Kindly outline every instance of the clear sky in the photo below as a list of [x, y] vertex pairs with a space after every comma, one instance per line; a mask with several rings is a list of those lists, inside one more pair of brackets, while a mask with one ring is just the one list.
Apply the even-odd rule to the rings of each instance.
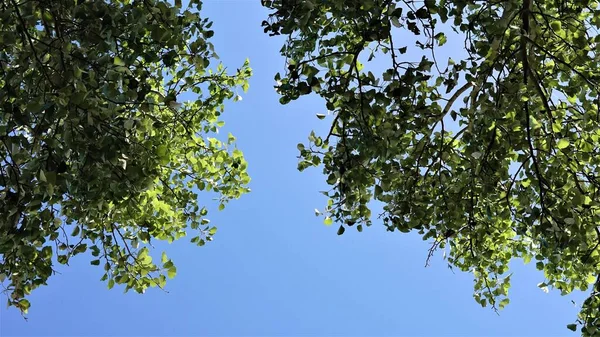
[[100, 279], [103, 268], [90, 266], [88, 256], [77, 256], [68, 268], [60, 267], [61, 274], [52, 277], [48, 286], [36, 290], [30, 298], [32, 306], [26, 322], [15, 309], [0, 306], [0, 336], [359, 336], [577, 336], [564, 328], [576, 318], [577, 308], [570, 300], [581, 301], [582, 296], [562, 297], [554, 292], [546, 294], [535, 285], [544, 278], [534, 267], [515, 260], [510, 305], [497, 316], [490, 308], [482, 308], [472, 298], [472, 276], [458, 271], [454, 275], [439, 256], [428, 269], [424, 267], [428, 245], [416, 236], [389, 232], [378, 222], [360, 234], [352, 227], [342, 236], [336, 236], [337, 226], [326, 227], [314, 214], [314, 209], [324, 207], [326, 200], [318, 191], [325, 188], [324, 178], [316, 168], [298, 173], [296, 144], [306, 140], [311, 129], [327, 131], [329, 121], [319, 121], [314, 115], [325, 111], [318, 98], [305, 98], [287, 106], [280, 106], [274, 88], [273, 75], [284, 68], [284, 60], [277, 54], [283, 41], [264, 34], [260, 25], [266, 14], [258, 0], [210, 0], [205, 3], [205, 14], [214, 20], [214, 44], [224, 64], [235, 70], [248, 57], [254, 70], [250, 89], [241, 102], [229, 105], [224, 118], [227, 124], [223, 131], [234, 133], [249, 163], [252, 193], [232, 203], [222, 212], [212, 212], [210, 218], [219, 228], [215, 241], [198, 248], [184, 239], [165, 247], [178, 267], [178, 276], [167, 284], [168, 293], [152, 288], [144, 295], [124, 294], [119, 286], [109, 291]]

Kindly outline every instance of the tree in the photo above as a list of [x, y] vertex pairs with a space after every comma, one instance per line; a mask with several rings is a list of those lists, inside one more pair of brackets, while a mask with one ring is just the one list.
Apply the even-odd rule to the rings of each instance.
[[[434, 240], [428, 257], [438, 248], [449, 247], [448, 265], [475, 274], [474, 298], [482, 305], [500, 309], [509, 303], [508, 294], [510, 283], [509, 263], [512, 259], [535, 260], [535, 267], [545, 273], [540, 287], [553, 287], [565, 295], [575, 290], [592, 290], [582, 307], [576, 324], [567, 325], [571, 331], [580, 327], [584, 336], [600, 336], [600, 228], [600, 171], [599, 140], [600, 112], [599, 91], [600, 10], [598, 1], [521, 0], [485, 1], [444, 0], [435, 1], [363, 0], [299, 1], [265, 0], [261, 3], [273, 12], [263, 24], [269, 35], [285, 35], [287, 40], [280, 53], [287, 58], [287, 72], [276, 76], [282, 104], [314, 92], [322, 97], [333, 117], [329, 134], [309, 136], [309, 145], [298, 144], [301, 158], [298, 169], [321, 165], [331, 188], [325, 223], [340, 222], [338, 234], [354, 224], [359, 231], [371, 224], [370, 200], [377, 200], [385, 206], [380, 218], [389, 231], [418, 232], [426, 240]], [[446, 63], [436, 58], [436, 51], [451, 38], [451, 29], [458, 33], [469, 56]], [[377, 76], [372, 70], [372, 59], [385, 60], [388, 68]], [[404, 55], [409, 47], [422, 51], [421, 59], [410, 59]]]
[[[65, 264], [75, 255], [90, 251], [93, 265], [102, 265], [105, 272], [102, 278], [111, 289], [115, 283], [138, 292], [154, 286], [163, 287], [167, 277], [173, 277], [177, 271], [172, 261], [163, 253], [160, 262], [153, 260], [149, 250], [151, 239], [173, 241], [186, 235], [189, 228], [195, 233], [191, 241], [200, 246], [211, 239], [216, 230], [205, 217], [208, 210], [198, 203], [197, 190], [214, 192], [220, 198], [219, 210], [227, 201], [248, 192], [246, 163], [240, 151], [232, 147], [236, 139], [230, 134], [227, 141], [218, 141], [213, 134], [224, 124], [219, 119], [225, 100], [238, 98], [238, 90], [246, 90], [251, 71], [247, 62], [232, 75], [221, 65], [210, 66], [217, 57], [209, 40], [213, 34], [210, 21], [200, 18], [201, 0], [190, 0], [187, 8], [182, 8], [181, 1], [141, 0], [64, 0], [40, 1], [2, 0], [0, 5], [0, 278], [9, 296], [9, 303], [26, 312], [30, 305], [26, 297], [34, 289], [45, 284], [53, 272], [53, 262]], [[176, 101], [183, 95], [192, 99], [185, 102]]]

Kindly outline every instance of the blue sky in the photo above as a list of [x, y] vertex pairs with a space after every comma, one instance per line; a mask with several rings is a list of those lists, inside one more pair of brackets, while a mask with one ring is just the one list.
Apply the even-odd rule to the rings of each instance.
[[210, 0], [205, 3], [205, 14], [214, 20], [214, 43], [223, 62], [234, 70], [248, 57], [254, 70], [250, 89], [241, 102], [229, 105], [224, 118], [227, 124], [223, 131], [234, 133], [249, 163], [252, 193], [232, 203], [222, 212], [212, 212], [211, 219], [220, 228], [214, 241], [203, 247], [196, 247], [184, 239], [167, 247], [169, 255], [178, 265], [178, 276], [167, 284], [169, 294], [153, 288], [144, 295], [124, 294], [117, 286], [110, 292], [100, 280], [102, 269], [90, 266], [87, 257], [77, 256], [69, 268], [60, 268], [61, 274], [53, 277], [47, 286], [34, 292], [28, 321], [24, 321], [16, 309], [0, 306], [0, 336], [359, 336], [576, 336], [564, 327], [574, 320], [578, 309], [570, 300], [581, 301], [582, 296], [562, 297], [555, 293], [546, 294], [535, 285], [544, 278], [532, 265], [524, 266], [520, 260], [515, 262], [510, 305], [498, 315], [488, 308], [481, 308], [472, 298], [472, 276], [465, 273], [452, 273], [438, 257], [429, 268], [424, 267], [428, 244], [414, 235], [387, 232], [378, 223], [360, 233], [351, 228], [342, 236], [336, 236], [337, 226], [325, 227], [312, 211], [325, 205], [325, 198], [317, 192], [325, 187], [324, 178], [316, 168], [300, 173], [296, 169], [297, 143], [304, 142], [312, 129], [327, 131], [329, 121], [320, 121], [314, 115], [324, 112], [324, 105], [314, 96], [281, 107], [273, 87], [273, 75], [284, 68], [284, 61], [278, 53], [283, 40], [264, 35], [259, 23], [267, 16], [257, 0]]

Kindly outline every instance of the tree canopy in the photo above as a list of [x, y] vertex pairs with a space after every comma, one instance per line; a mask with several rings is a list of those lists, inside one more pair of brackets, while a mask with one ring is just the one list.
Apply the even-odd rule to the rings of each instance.
[[[200, 16], [201, 1], [191, 0], [184, 9], [179, 1], [145, 0], [141, 1], [65, 0], [41, 1], [2, 0], [0, 6], [0, 280], [5, 285], [10, 304], [26, 312], [30, 305], [26, 297], [34, 289], [44, 284], [53, 273], [53, 260], [65, 265], [73, 255], [90, 252], [92, 265], [102, 265], [110, 289], [115, 283], [138, 292], [154, 286], [163, 287], [167, 277], [174, 277], [176, 268], [164, 252], [160, 261], [153, 261], [149, 248], [151, 239], [173, 241], [193, 231], [192, 242], [200, 246], [210, 240], [217, 228], [209, 225], [206, 208], [198, 202], [198, 191], [211, 191], [219, 197], [221, 210], [227, 201], [249, 191], [246, 163], [240, 151], [234, 148], [235, 139], [231, 134], [224, 143], [213, 136], [223, 123], [219, 118], [226, 100], [239, 98], [238, 92], [247, 89], [251, 71], [247, 62], [236, 71], [228, 73], [223, 65], [214, 62], [217, 57], [209, 40], [213, 34], [210, 21]], [[182, 102], [177, 100], [182, 94], [193, 99]]]
[[[263, 23], [265, 33], [287, 37], [281, 52], [288, 70], [275, 76], [282, 105], [314, 92], [325, 100], [328, 113], [316, 116], [332, 124], [327, 134], [310, 133], [308, 144], [299, 144], [299, 170], [320, 166], [330, 186], [324, 224], [338, 223], [340, 236], [350, 226], [360, 231], [373, 223], [372, 201], [383, 203], [383, 213], [376, 218], [390, 231], [416, 232], [431, 243], [429, 258], [440, 248], [447, 250], [448, 265], [475, 275], [474, 300], [497, 311], [509, 303], [511, 260], [533, 261], [545, 278], [538, 286], [565, 294], [578, 290], [590, 292], [575, 323], [567, 327], [586, 336], [600, 336], [600, 146], [600, 55], [600, 1], [516, 0], [488, 1], [442, 0], [261, 0], [270, 13]], [[216, 233], [198, 199], [199, 192], [218, 195], [219, 207], [249, 191], [245, 161], [231, 134], [224, 140], [216, 136], [225, 101], [238, 99], [252, 73], [248, 61], [234, 72], [219, 64], [211, 42], [211, 22], [200, 15], [201, 0], [157, 0], [1, 0], [0, 7], [0, 279], [12, 305], [26, 313], [30, 305], [26, 297], [53, 275], [55, 263], [67, 264], [72, 256], [88, 252], [91, 264], [104, 267], [103, 281], [139, 292], [153, 286], [162, 287], [177, 269], [164, 252], [159, 263], [151, 254], [151, 240], [177, 241], [192, 230], [192, 243], [202, 246]], [[437, 53], [446, 42], [465, 48], [465, 58], [442, 60]]]
[[[577, 322], [568, 326], [572, 331], [580, 327], [584, 336], [600, 336], [600, 220], [599, 91], [600, 10], [598, 1], [524, 0], [486, 1], [442, 0], [411, 1], [387, 0], [262, 0], [263, 5], [272, 11], [263, 24], [266, 33], [287, 37], [281, 53], [287, 60], [287, 72], [275, 76], [283, 105], [311, 92], [322, 96], [332, 117], [330, 133], [321, 135], [311, 134], [308, 144], [298, 144], [301, 157], [299, 169], [320, 165], [331, 187], [324, 223], [340, 222], [339, 235], [352, 225], [360, 231], [373, 222], [369, 203], [374, 199], [385, 205], [379, 217], [389, 231], [416, 232], [432, 242], [430, 257], [437, 248], [449, 248], [448, 265], [474, 274], [476, 301], [500, 309], [509, 303], [510, 261], [516, 258], [534, 262], [545, 278], [539, 287], [551, 287], [566, 295], [575, 290], [592, 291], [582, 306]], [[447, 60], [436, 59], [436, 51], [451, 39], [454, 45], [463, 46], [468, 55], [465, 59]], [[385, 71], [375, 74], [369, 64], [376, 61], [387, 64]], [[411, 59], [405, 54], [408, 48], [422, 50], [422, 57]]]

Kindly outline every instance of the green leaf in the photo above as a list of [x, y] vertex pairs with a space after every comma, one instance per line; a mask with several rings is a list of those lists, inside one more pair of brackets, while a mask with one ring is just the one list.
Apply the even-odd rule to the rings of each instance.
[[568, 323], [567, 328], [572, 331], [576, 331], [577, 329], [577, 324], [569, 324]]
[[152, 262], [152, 257], [148, 255], [145, 255], [141, 257], [141, 261], [139, 261], [143, 264], [151, 264]]
[[438, 42], [439, 47], [440, 46], [442, 46], [447, 42], [447, 38], [445, 34], [440, 32], [435, 37], [435, 38]]
[[157, 156], [161, 157], [165, 157], [167, 154], [168, 149], [167, 145], [163, 144], [157, 146], [156, 152]]
[[177, 271], [175, 266], [173, 266], [168, 269], [168, 276], [171, 280], [172, 279], [176, 276], [176, 273]]
[[557, 146], [558, 149], [563, 149], [567, 147], [570, 143], [569, 139], [563, 138], [558, 141]]
[[126, 64], [120, 57], [116, 56], [115, 56], [114, 60], [114, 64], [118, 66], [125, 66]]
[[588, 275], [587, 279], [586, 277], [586, 282], [589, 284], [595, 284], [597, 280], [597, 275]]
[[27, 313], [29, 308], [30, 308], [30, 302], [26, 299], [22, 299], [18, 301], [18, 306], [21, 310], [23, 313]]
[[48, 259], [52, 257], [53, 252], [52, 251], [52, 247], [50, 246], [45, 246], [44, 248], [43, 246], [41, 253], [40, 252], [40, 257], [44, 259]]
[[129, 119], [124, 122], [124, 128], [127, 130], [129, 130], [133, 128], [134, 122], [132, 119]]
[[383, 190], [381, 186], [379, 185], [375, 185], [374, 190], [374, 194], [375, 198], [378, 198], [382, 193], [383, 195]]
[[337, 235], [341, 235], [345, 232], [345, 228], [341, 225], [338, 230], [337, 233]]
[[52, 171], [48, 171], [44, 173], [46, 174], [45, 175], [46, 181], [48, 184], [54, 185], [56, 184], [56, 180], [57, 176], [56, 177], [56, 172]]
[[76, 254], [85, 252], [87, 249], [87, 244], [80, 243], [82, 244], [78, 244], [73, 250], [73, 253]]

